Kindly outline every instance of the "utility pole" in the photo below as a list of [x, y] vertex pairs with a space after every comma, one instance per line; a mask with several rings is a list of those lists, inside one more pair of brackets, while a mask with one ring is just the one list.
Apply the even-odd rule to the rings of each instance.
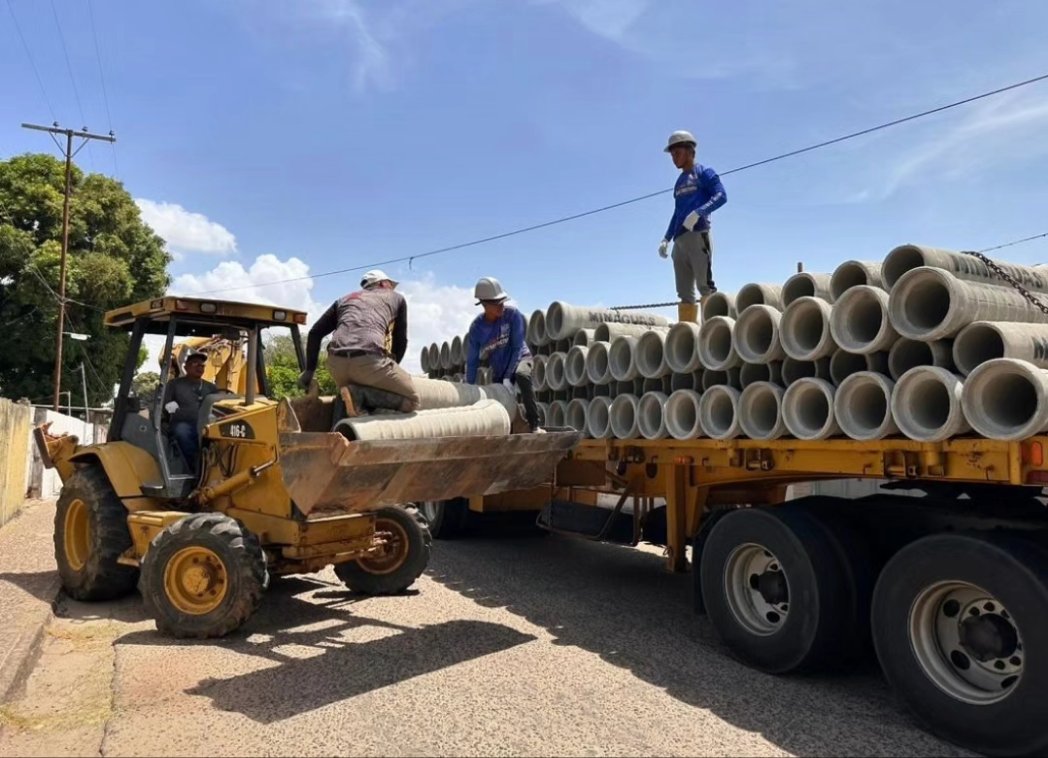
[[[66, 144], [64, 149], [65, 161], [65, 185], [63, 211], [63, 236], [60, 265], [59, 300], [59, 313], [56, 337], [56, 349], [54, 373], [53, 406], [55, 411], [59, 411], [64, 326], [66, 302], [65, 292], [66, 286], [66, 266], [68, 247], [70, 198], [71, 192], [71, 174], [72, 158], [92, 139], [106, 141], [112, 143], [116, 141], [112, 131], [107, 135], [89, 133], [86, 127], [79, 131], [60, 128], [56, 121], [51, 127], [46, 126], [22, 123], [23, 128], [50, 133], [59, 149], [63, 147], [53, 136], [57, 134], [66, 135]], [[83, 140], [74, 152], [73, 148], [74, 136]]]

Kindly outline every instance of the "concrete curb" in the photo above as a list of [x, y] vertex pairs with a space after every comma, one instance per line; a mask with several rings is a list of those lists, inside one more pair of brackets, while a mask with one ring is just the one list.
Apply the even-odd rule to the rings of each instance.
[[46, 630], [53, 617], [61, 586], [53, 555], [52, 531], [55, 506], [54, 501], [28, 501], [18, 515], [0, 527], [0, 615], [4, 620], [0, 630], [0, 702], [6, 702], [18, 696], [37, 660], [46, 636]]

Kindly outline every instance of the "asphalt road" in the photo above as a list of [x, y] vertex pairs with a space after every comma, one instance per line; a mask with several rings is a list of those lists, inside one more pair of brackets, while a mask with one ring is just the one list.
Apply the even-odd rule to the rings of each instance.
[[332, 572], [275, 580], [260, 611], [240, 633], [221, 641], [183, 642], [159, 637], [136, 596], [116, 603], [85, 604], [64, 600], [23, 697], [0, 709], [0, 754], [7, 755], [843, 755], [963, 755], [961, 751], [923, 732], [895, 700], [872, 663], [860, 670], [813, 677], [771, 677], [737, 664], [717, 640], [708, 622], [690, 611], [691, 576], [664, 574], [658, 551], [593, 544], [561, 537], [501, 536], [490, 531], [470, 540], [436, 543], [429, 571], [407, 596], [363, 599], [344, 590]]

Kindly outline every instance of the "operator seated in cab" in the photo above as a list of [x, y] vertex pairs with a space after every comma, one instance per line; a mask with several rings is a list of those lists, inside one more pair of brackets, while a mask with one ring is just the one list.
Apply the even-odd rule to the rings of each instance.
[[165, 389], [163, 408], [168, 416], [170, 435], [177, 445], [191, 473], [197, 473], [200, 444], [199, 440], [198, 417], [204, 398], [208, 395], [219, 392], [216, 385], [203, 379], [207, 355], [201, 352], [193, 352], [187, 358], [185, 364], [185, 374], [169, 381]]

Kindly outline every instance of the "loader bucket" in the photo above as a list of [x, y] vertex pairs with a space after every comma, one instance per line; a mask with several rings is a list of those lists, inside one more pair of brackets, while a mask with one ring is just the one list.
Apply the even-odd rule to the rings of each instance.
[[348, 512], [368, 511], [386, 505], [474, 496], [532, 488], [552, 481], [557, 464], [579, 440], [579, 433], [571, 431], [501, 436], [428, 438], [413, 440], [350, 441], [338, 433], [280, 432], [280, 462], [285, 486], [293, 501], [305, 515], [329, 511]]

